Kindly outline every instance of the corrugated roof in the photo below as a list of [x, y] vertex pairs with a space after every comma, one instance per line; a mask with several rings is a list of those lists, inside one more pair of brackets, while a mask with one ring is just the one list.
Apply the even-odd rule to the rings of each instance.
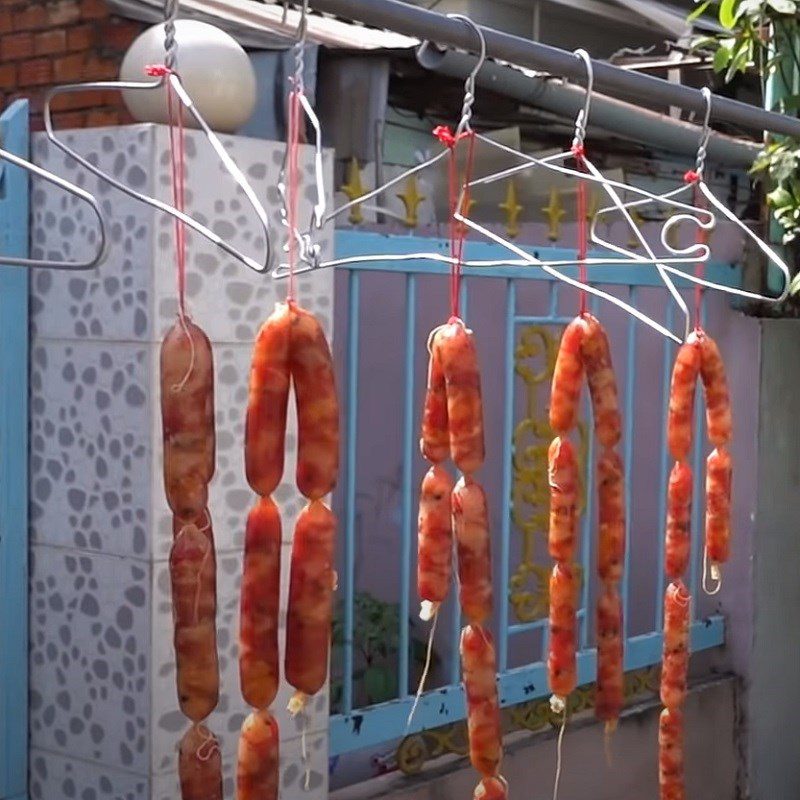
[[[285, 48], [297, 29], [299, 12], [290, 10], [285, 18], [282, 4], [257, 2], [253, 0], [181, 0], [181, 16], [208, 22], [224, 29], [233, 35], [245, 46], [269, 48]], [[308, 40], [328, 47], [367, 51], [382, 49], [409, 49], [419, 44], [419, 40], [392, 32], [378, 30], [354, 23], [312, 13], [308, 19]], [[163, 20], [163, 0], [109, 0], [110, 5], [118, 14], [153, 23]]]

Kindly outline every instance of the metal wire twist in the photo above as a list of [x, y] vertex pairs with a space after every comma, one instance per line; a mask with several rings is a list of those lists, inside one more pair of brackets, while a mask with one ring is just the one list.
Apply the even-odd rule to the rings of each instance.
[[462, 134], [471, 130], [471, 122], [473, 114], [473, 107], [475, 100], [476, 78], [487, 57], [487, 48], [483, 31], [470, 18], [460, 14], [447, 14], [448, 18], [457, 19], [464, 22], [475, 32], [480, 44], [480, 48], [478, 62], [465, 81], [465, 92], [460, 121], [456, 133], [456, 140]]
[[573, 143], [573, 147], [583, 147], [585, 140], [594, 86], [594, 77], [593, 66], [589, 54], [583, 49], [579, 48], [573, 54], [584, 63], [586, 69], [587, 79], [586, 93], [584, 105], [576, 119]]
[[165, 57], [164, 62], [166, 67], [171, 70], [176, 67], [178, 46], [176, 36], [176, 20], [179, 12], [180, 0], [165, 0], [164, 5], [165, 29], [165, 39], [164, 43], [165, 51]]
[[707, 148], [711, 136], [710, 119], [712, 108], [712, 95], [709, 87], [702, 87], [701, 92], [705, 102], [705, 110], [700, 142], [698, 149], [695, 170], [698, 176], [702, 176], [707, 156]]

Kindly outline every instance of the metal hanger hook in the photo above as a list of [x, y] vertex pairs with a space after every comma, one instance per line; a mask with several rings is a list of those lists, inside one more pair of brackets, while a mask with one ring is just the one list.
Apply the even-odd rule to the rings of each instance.
[[465, 23], [476, 35], [479, 41], [479, 55], [477, 63], [465, 81], [465, 92], [460, 121], [456, 133], [456, 139], [462, 134], [471, 130], [472, 108], [475, 100], [476, 80], [479, 73], [487, 59], [487, 43], [482, 29], [470, 18], [461, 14], [454, 13], [446, 15], [451, 19], [456, 19]]
[[[307, 41], [309, 6], [309, 0], [303, 0], [301, 7], [301, 17], [298, 25], [294, 43], [292, 47], [295, 57], [295, 61], [293, 77], [293, 86], [296, 91], [302, 91], [304, 84], [305, 60], [305, 48]], [[283, 0], [283, 20], [284, 22], [288, 19], [289, 0]]]
[[177, 55], [178, 45], [176, 37], [176, 21], [178, 16], [180, 4], [179, 0], [165, 0], [164, 4], [165, 52], [164, 64], [170, 70], [174, 70], [177, 62]]
[[583, 62], [586, 70], [587, 83], [586, 84], [586, 94], [584, 104], [576, 119], [573, 146], [582, 147], [585, 140], [594, 89], [594, 72], [591, 57], [585, 49], [581, 48], [574, 51], [574, 55]]
[[712, 132], [710, 125], [710, 121], [712, 110], [712, 93], [708, 87], [702, 87], [701, 91], [705, 104], [705, 109], [701, 134], [696, 160], [695, 171], [698, 176], [702, 176], [704, 170], [707, 153], [707, 148]]

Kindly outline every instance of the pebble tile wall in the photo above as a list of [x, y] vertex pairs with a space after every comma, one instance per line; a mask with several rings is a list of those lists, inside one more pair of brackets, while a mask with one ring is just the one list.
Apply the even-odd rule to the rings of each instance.
[[[105, 264], [89, 274], [38, 271], [32, 279], [31, 450], [31, 800], [178, 800], [176, 746], [187, 725], [177, 706], [168, 569], [171, 523], [162, 487], [158, 378], [159, 341], [176, 313], [172, 220], [104, 185], [39, 136], [33, 144], [36, 162], [97, 193], [109, 223], [111, 253]], [[222, 745], [227, 797], [232, 800], [237, 735], [246, 710], [239, 692], [237, 654], [238, 606], [244, 521], [254, 497], [244, 478], [242, 448], [252, 338], [286, 288], [248, 270], [197, 236], [189, 235], [187, 308], [214, 343], [218, 456], [210, 500], [218, 555], [218, 638], [222, 679], [220, 704], [208, 723]], [[200, 134], [187, 133], [187, 207], [192, 214], [251, 255], [264, 252], [264, 239], [242, 193], [227, 175]], [[76, 132], [66, 136], [75, 148], [136, 189], [170, 200], [168, 133], [162, 126], [138, 125]], [[282, 731], [282, 799], [327, 797], [327, 695], [321, 693], [309, 714], [306, 750], [310, 776], [306, 792], [300, 726], [283, 711], [291, 692], [284, 686], [275, 705]], [[71, 259], [92, 251], [97, 233], [85, 206], [51, 187], [33, 186], [33, 253]], [[238, 137], [223, 139], [270, 212], [273, 230], [279, 231], [277, 179], [283, 156], [282, 145]], [[285, 481], [274, 495], [284, 511], [284, 563], [288, 567], [293, 520], [304, 503], [293, 487], [295, 437], [290, 430]], [[326, 271], [299, 279], [299, 298], [331, 327], [332, 275]], [[314, 185], [307, 179], [301, 219], [309, 218]], [[332, 232], [320, 236], [324, 255], [332, 253]], [[304, 175], [311, 177], [311, 153], [304, 153]], [[284, 569], [283, 598], [289, 583]]]

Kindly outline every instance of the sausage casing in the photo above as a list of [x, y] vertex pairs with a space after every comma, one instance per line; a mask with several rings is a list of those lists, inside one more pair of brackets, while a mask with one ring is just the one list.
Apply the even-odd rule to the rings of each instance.
[[548, 543], [550, 556], [558, 561], [571, 562], [574, 558], [576, 546], [577, 508], [579, 488], [579, 479], [577, 457], [573, 446], [567, 437], [556, 437], [551, 443], [548, 453], [548, 478], [550, 490], [550, 509]]
[[561, 698], [566, 698], [575, 688], [577, 684], [576, 648], [577, 598], [577, 582], [571, 565], [559, 563], [554, 566], [550, 581], [550, 611], [549, 624], [550, 628], [548, 662], [549, 685], [553, 694]]
[[483, 488], [477, 483], [468, 478], [461, 478], [456, 485], [452, 495], [453, 523], [457, 546], [460, 601], [462, 611], [471, 625], [480, 625], [491, 616], [493, 606], [491, 552], [491, 542], [487, 501]]
[[223, 800], [222, 769], [220, 748], [217, 740], [205, 726], [195, 724], [182, 738], [179, 748], [179, 774], [182, 800]]
[[446, 385], [450, 454], [455, 465], [466, 475], [470, 475], [480, 468], [484, 461], [485, 453], [483, 410], [478, 356], [472, 331], [468, 330], [461, 320], [456, 319], [441, 328], [435, 337], [435, 345], [439, 350]]
[[166, 497], [171, 510], [181, 519], [197, 518], [207, 505], [208, 494], [207, 486], [213, 475], [215, 466], [214, 387], [214, 370], [211, 344], [203, 331], [187, 318], [176, 322], [166, 335], [161, 346], [160, 359], [160, 373], [162, 428], [164, 452], [163, 465]]
[[562, 335], [556, 361], [551, 387], [551, 399], [549, 413], [550, 426], [558, 434], [565, 434], [575, 426], [577, 418], [584, 371], [582, 352], [582, 345], [586, 332], [586, 326], [582, 317], [577, 317], [566, 326]]
[[314, 695], [322, 688], [327, 678], [335, 575], [334, 560], [336, 517], [323, 502], [318, 500], [311, 503], [300, 513], [296, 523], [293, 542], [286, 633], [285, 672], [287, 681], [303, 695]]
[[585, 333], [581, 345], [581, 352], [592, 402], [595, 432], [600, 443], [605, 447], [613, 447], [620, 441], [622, 430], [617, 384], [612, 362], [609, 341], [605, 330], [595, 317], [587, 313], [583, 315], [585, 326]]
[[725, 367], [720, 351], [715, 341], [703, 331], [695, 334], [701, 353], [701, 362], [700, 371], [704, 388], [708, 434], [709, 439], [716, 447], [728, 444], [732, 434], [732, 413]]
[[497, 673], [495, 652], [490, 632], [477, 626], [466, 626], [462, 632], [460, 648], [468, 713], [467, 717], [471, 763], [476, 770], [487, 777], [496, 775], [502, 758], [502, 732], [496, 678]]
[[181, 710], [189, 719], [198, 722], [206, 718], [217, 705], [219, 693], [219, 673], [216, 640], [216, 573], [213, 549], [208, 537], [193, 525], [185, 527], [173, 544], [170, 555], [170, 563], [178, 696]]
[[659, 770], [660, 800], [685, 800], [684, 777], [683, 732], [683, 714], [681, 710], [667, 708], [662, 711], [659, 722]]
[[279, 617], [281, 554], [281, 520], [277, 505], [269, 498], [261, 498], [249, 514], [246, 527], [243, 572], [240, 603], [239, 667], [242, 694], [247, 704], [259, 710], [268, 707], [276, 697], [280, 681], [278, 637]]
[[669, 451], [676, 461], [682, 461], [687, 458], [692, 444], [694, 407], [696, 387], [701, 363], [700, 349], [690, 334], [689, 341], [680, 347], [674, 364], [670, 390], [667, 434]]
[[660, 694], [662, 703], [666, 708], [676, 709], [681, 707], [686, 696], [689, 658], [689, 615], [691, 598], [682, 581], [670, 583], [665, 594], [664, 617], [664, 637]]
[[431, 335], [431, 349], [429, 361], [427, 388], [423, 412], [420, 447], [423, 456], [434, 464], [442, 462], [448, 457], [450, 450], [450, 436], [449, 432], [446, 385], [440, 350], [436, 339], [438, 331]]
[[237, 768], [237, 800], [278, 800], [280, 779], [279, 764], [279, 732], [277, 722], [265, 709], [250, 714], [243, 723], [238, 747]]
[[728, 560], [730, 551], [731, 508], [732, 459], [725, 446], [720, 446], [711, 453], [707, 460], [706, 483], [706, 548], [708, 557], [712, 562], [723, 563]]
[[292, 324], [289, 357], [290, 368], [296, 396], [298, 425], [298, 447], [296, 477], [297, 488], [309, 500], [318, 500], [329, 494], [336, 486], [339, 463], [339, 409], [332, 355], [322, 326], [314, 315], [298, 306], [293, 307], [295, 315]]
[[598, 574], [602, 581], [617, 582], [623, 577], [626, 540], [625, 497], [625, 479], [624, 466], [621, 458], [615, 450], [606, 450], [598, 460], [598, 499], [599, 513]]
[[277, 303], [274, 311], [259, 330], [255, 343], [251, 363], [245, 437], [245, 469], [248, 482], [254, 491], [264, 497], [271, 495], [279, 484], [283, 476], [286, 424], [290, 381], [289, 354], [290, 334], [294, 312], [288, 303]]
[[667, 502], [668, 511], [666, 525], [665, 548], [665, 571], [670, 578], [677, 579], [684, 574], [688, 566], [690, 555], [690, 540], [693, 479], [691, 468], [685, 463], [677, 462], [674, 466], [669, 479]]
[[595, 710], [597, 718], [609, 722], [617, 721], [624, 702], [624, 680], [622, 622], [622, 603], [619, 594], [614, 586], [605, 586], [600, 592], [597, 602], [597, 676]]
[[418, 591], [420, 599], [432, 603], [442, 603], [448, 594], [452, 576], [452, 550], [453, 544], [451, 498], [453, 487], [453, 481], [447, 470], [439, 465], [434, 465], [426, 474], [422, 481], [418, 525]]
[[473, 800], [508, 800], [508, 787], [506, 781], [499, 777], [484, 777], [476, 788], [473, 796]]

